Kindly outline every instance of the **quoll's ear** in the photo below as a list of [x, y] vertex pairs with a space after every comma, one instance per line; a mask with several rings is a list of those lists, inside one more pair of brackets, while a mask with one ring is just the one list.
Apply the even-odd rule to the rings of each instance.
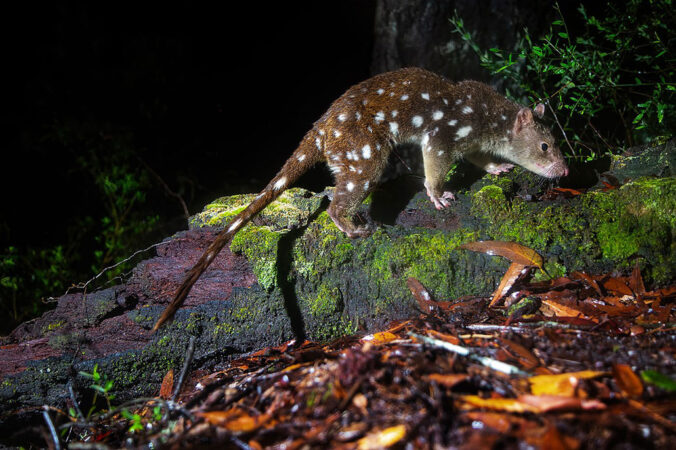
[[524, 128], [533, 124], [533, 116], [532, 111], [528, 108], [521, 108], [517, 114], [516, 118], [514, 123], [513, 130], [514, 135], [518, 135]]
[[539, 104], [538, 103], [534, 109], [534, 111], [535, 113], [538, 118], [543, 118], [543, 117], [545, 113], [545, 108], [544, 104], [540, 103]]

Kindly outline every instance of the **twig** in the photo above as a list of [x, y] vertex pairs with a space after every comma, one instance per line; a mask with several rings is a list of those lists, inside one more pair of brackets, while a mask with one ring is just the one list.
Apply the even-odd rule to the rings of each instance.
[[190, 214], [187, 205], [182, 197], [171, 189], [159, 174], [156, 173], [144, 160], [137, 156], [138, 159], [150, 173], [150, 174], [154, 176], [161, 185], [165, 191], [168, 195], [177, 199], [181, 206], [183, 210], [184, 216], [187, 222], [188, 218], [189, 220]]
[[43, 417], [49, 429], [54, 446], [55, 450], [61, 450], [61, 445], [57, 431], [53, 423], [49, 414], [47, 406], [43, 406], [44, 410], [43, 411]]
[[77, 413], [80, 420], [86, 420], [86, 419], [83, 413], [80, 408], [75, 395], [72, 385], [72, 381], [70, 379], [67, 384], [67, 388], [75, 409]]
[[188, 369], [193, 358], [195, 347], [195, 336], [191, 336], [186, 354], [185, 360], [171, 399], [174, 403], [176, 399], [184, 382]]
[[408, 335], [414, 337], [414, 338], [434, 347], [443, 349], [469, 358], [474, 360], [491, 369], [510, 375], [531, 376], [528, 372], [523, 371], [515, 366], [503, 362], [492, 358], [480, 356], [474, 353], [468, 348], [460, 346], [441, 340], [409, 332]]

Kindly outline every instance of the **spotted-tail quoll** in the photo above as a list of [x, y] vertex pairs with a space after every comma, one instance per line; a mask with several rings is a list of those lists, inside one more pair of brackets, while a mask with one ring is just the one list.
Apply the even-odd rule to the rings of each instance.
[[357, 226], [353, 221], [354, 214], [367, 195], [376, 185], [395, 145], [405, 143], [418, 144], [423, 155], [426, 193], [438, 210], [449, 206], [455, 195], [443, 189], [444, 179], [453, 162], [463, 158], [493, 174], [507, 171], [517, 164], [543, 177], [554, 178], [567, 175], [568, 169], [549, 130], [534, 120], [534, 114], [540, 118], [544, 115], [544, 105], [538, 104], [532, 111], [507, 99], [486, 85], [475, 81], [452, 82], [436, 74], [417, 68], [406, 68], [375, 76], [350, 88], [340, 96], [306, 134], [297, 148], [278, 173], [263, 190], [216, 238], [189, 272], [174, 298], [155, 325], [153, 331], [171, 317], [187, 296], [192, 286], [221, 250], [240, 229], [316, 163], [325, 160], [335, 179], [335, 189], [328, 213], [337, 227], [351, 238], [366, 236], [370, 233], [369, 226]]

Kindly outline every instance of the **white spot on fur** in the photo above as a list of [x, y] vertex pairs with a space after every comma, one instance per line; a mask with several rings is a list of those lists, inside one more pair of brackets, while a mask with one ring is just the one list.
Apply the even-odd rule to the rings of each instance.
[[473, 112], [473, 110], [470, 106], [466, 106], [462, 109], [462, 113], [465, 114], [469, 114]]
[[373, 130], [371, 126], [367, 126], [367, 130], [371, 133], [373, 133]]
[[341, 132], [337, 130], [333, 130], [333, 133], [334, 137], [339, 138], [341, 136]]
[[286, 184], [287, 179], [286, 177], [282, 177], [274, 184], [274, 188], [275, 190], [279, 190], [283, 188]]
[[398, 115], [398, 111], [397, 110], [393, 110], [391, 113], [392, 118], [396, 117]]
[[455, 139], [456, 141], [467, 136], [472, 130], [472, 126], [465, 126], [460, 128], [459, 128], [456, 134], [456, 138]]
[[228, 232], [232, 232], [233, 231], [241, 224], [242, 220], [241, 217], [239, 220], [238, 218], [235, 222], [234, 221], [230, 227], [229, 226]]
[[499, 116], [501, 117], [501, 121], [502, 119], [503, 121], [507, 119], [508, 118], [504, 115]]
[[359, 157], [357, 155], [356, 151], [350, 151], [346, 153], [346, 158], [349, 160], [359, 161]]
[[364, 189], [365, 191], [369, 189], [369, 181], [366, 181], [364, 184]]
[[398, 134], [398, 123], [396, 122], [389, 122], [390, 132], [393, 134]]
[[364, 106], [367, 105], [368, 101], [368, 99], [364, 99], [362, 102], [362, 103]]
[[320, 129], [319, 132], [320, 135], [323, 136], [325, 135], [325, 133], [323, 129]]
[[497, 123], [495, 122], [494, 122], [489, 125], [493, 128], [497, 127]]
[[449, 126], [455, 126], [457, 124], [457, 120], [455, 119], [451, 120], [448, 123]]
[[346, 185], [346, 189], [351, 192], [354, 190], [354, 184], [352, 182], [348, 182]]
[[467, 99], [471, 99], [472, 95], [471, 97], [471, 94], [467, 94]]
[[376, 123], [379, 123], [385, 120], [385, 113], [382, 111], [378, 111], [376, 114], [374, 119]]
[[302, 162], [306, 157], [306, 155], [305, 154], [301, 154], [297, 156], [297, 160], [300, 162]]
[[425, 100], [429, 100], [430, 98], [429, 93], [423, 92], [425, 93], [421, 93], [421, 97]]
[[321, 140], [318, 138], [316, 138], [315, 141], [315, 143], [318, 149], [321, 150]]
[[441, 156], [445, 153], [442, 149], [442, 151], [438, 151], [437, 155], [440, 156]]
[[434, 112], [432, 116], [433, 120], [439, 120], [443, 117], [444, 113], [442, 111], [438, 110]]
[[405, 94], [401, 96], [400, 99], [400, 100], [404, 101], [408, 99], [409, 97], [409, 96]]
[[448, 100], [446, 98], [442, 98], [443, 103], [446, 105], [448, 105]]
[[382, 95], [384, 93], [384, 89], [381, 88], [376, 91], [378, 95]]
[[370, 145], [366, 144], [362, 149], [362, 155], [364, 159], [370, 159], [371, 155], [371, 149]]
[[356, 170], [354, 166], [350, 165], [348, 167], [351, 172], [356, 172]]
[[413, 116], [412, 121], [413, 126], [418, 127], [419, 127], [423, 124], [423, 120], [422, 116], [416, 115], [417, 116]]
[[332, 173], [336, 174], [341, 173], [341, 167], [339, 166], [330, 166], [330, 169]]
[[347, 119], [347, 114], [343, 113], [342, 113], [338, 115], [338, 120], [342, 122], [345, 122]]
[[359, 121], [361, 119], [361, 115], [360, 112], [356, 112], [355, 115], [357, 121]]
[[458, 105], [462, 103], [462, 99], [457, 99], [455, 102], [456, 105]]

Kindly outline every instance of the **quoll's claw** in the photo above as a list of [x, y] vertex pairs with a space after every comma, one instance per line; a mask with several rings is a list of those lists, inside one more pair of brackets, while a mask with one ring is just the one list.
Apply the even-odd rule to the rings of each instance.
[[503, 163], [505, 164], [493, 165], [491, 167], [487, 168], [487, 172], [494, 175], [498, 175], [501, 173], [505, 173], [511, 170], [514, 166], [513, 164], [507, 163]]

